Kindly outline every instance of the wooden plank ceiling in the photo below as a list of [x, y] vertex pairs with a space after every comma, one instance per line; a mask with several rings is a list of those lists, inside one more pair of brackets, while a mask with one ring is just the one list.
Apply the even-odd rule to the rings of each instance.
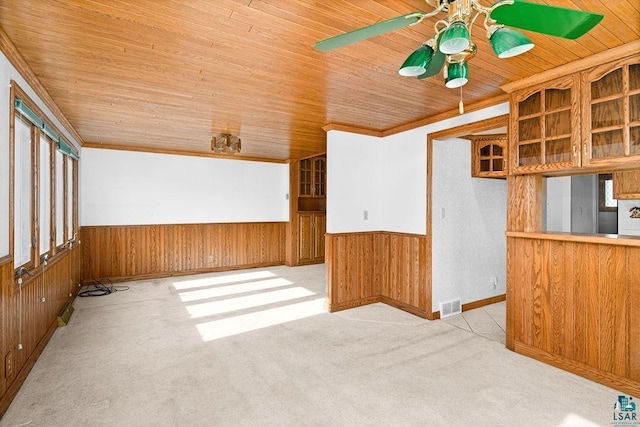
[[[445, 89], [441, 75], [423, 80], [398, 76], [397, 69], [413, 50], [432, 37], [435, 18], [421, 24], [325, 53], [315, 50], [313, 42], [416, 10], [430, 11], [431, 7], [422, 0], [322, 0], [136, 0], [3, 0], [0, 4], [0, 25], [83, 140], [84, 145], [210, 154], [210, 136], [223, 131], [241, 135], [242, 157], [285, 161], [324, 152], [326, 136], [321, 127], [331, 122], [380, 132], [457, 108], [460, 90]], [[496, 59], [479, 21], [473, 31], [479, 54], [470, 62], [470, 81], [462, 90], [466, 105], [502, 94], [499, 86], [640, 38], [640, 2], [636, 0], [552, 0], [544, 3], [602, 13], [606, 18], [588, 34], [575, 41], [526, 32], [537, 45], [532, 51], [512, 59]], [[485, 6], [494, 2], [483, 0]]]

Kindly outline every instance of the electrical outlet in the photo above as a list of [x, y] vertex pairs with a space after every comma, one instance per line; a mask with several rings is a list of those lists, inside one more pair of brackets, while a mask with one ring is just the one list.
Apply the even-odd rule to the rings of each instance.
[[363, 220], [368, 220], [368, 212], [369, 211], [365, 210], [363, 212]]
[[214, 255], [209, 255], [208, 260], [209, 263], [213, 263], [214, 261]]
[[490, 281], [494, 290], [497, 289], [497, 277], [491, 277]]

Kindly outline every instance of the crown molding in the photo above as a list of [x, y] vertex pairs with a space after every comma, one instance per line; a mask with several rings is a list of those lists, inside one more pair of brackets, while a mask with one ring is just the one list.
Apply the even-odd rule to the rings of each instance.
[[501, 89], [508, 93], [521, 89], [544, 83], [551, 80], [585, 70], [618, 59], [620, 59], [640, 53], [640, 39], [614, 48], [609, 49], [604, 51], [560, 66], [517, 81], [512, 82], [502, 85]]
[[83, 140], [68, 120], [32, 70], [2, 28], [0, 26], [0, 50], [7, 58], [37, 95], [60, 122], [63, 126], [81, 146], [85, 145]]

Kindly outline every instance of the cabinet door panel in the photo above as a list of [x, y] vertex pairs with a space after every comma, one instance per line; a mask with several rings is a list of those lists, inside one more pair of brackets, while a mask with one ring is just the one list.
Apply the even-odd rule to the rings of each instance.
[[299, 216], [299, 251], [298, 258], [299, 262], [310, 262], [313, 257], [313, 251], [314, 247], [313, 238], [313, 214], [303, 214]]
[[322, 214], [314, 214], [314, 223], [315, 225], [314, 230], [315, 234], [314, 239], [314, 260], [321, 263], [324, 259], [325, 236], [326, 230], [326, 215]]
[[580, 144], [579, 121], [580, 107], [579, 102], [580, 78], [579, 74], [573, 74], [514, 93], [511, 100], [512, 123], [510, 154], [511, 173], [535, 173], [575, 168], [580, 165]]
[[622, 59], [596, 67], [582, 73], [582, 138], [583, 154], [582, 165], [586, 167], [598, 167], [620, 165], [626, 163], [637, 163], [640, 159], [640, 82], [640, 54], [630, 58]]

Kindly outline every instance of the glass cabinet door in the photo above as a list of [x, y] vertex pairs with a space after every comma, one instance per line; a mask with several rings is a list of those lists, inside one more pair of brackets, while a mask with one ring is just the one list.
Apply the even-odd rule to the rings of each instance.
[[579, 165], [579, 128], [578, 124], [579, 110], [579, 75], [573, 75], [547, 83], [542, 87], [531, 89], [514, 94], [512, 101], [512, 128], [513, 126], [511, 156], [514, 173], [527, 173], [566, 169], [572, 168]]
[[583, 74], [582, 84], [583, 100], [583, 166], [589, 166], [613, 165], [627, 162], [640, 160], [640, 58], [636, 57], [625, 61], [601, 66]]

